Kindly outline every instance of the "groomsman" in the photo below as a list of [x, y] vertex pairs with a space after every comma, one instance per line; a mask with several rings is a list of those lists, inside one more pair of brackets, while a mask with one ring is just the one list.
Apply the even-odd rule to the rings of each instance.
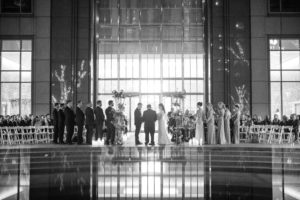
[[76, 123], [78, 128], [77, 132], [78, 144], [82, 144], [83, 142], [83, 136], [82, 138], [83, 129], [85, 118], [84, 114], [82, 110], [82, 101], [78, 101], [76, 109]]
[[108, 146], [111, 141], [112, 146], [114, 144], [115, 134], [115, 128], [113, 124], [114, 118], [114, 113], [115, 111], [113, 107], [114, 106], [114, 102], [111, 100], [108, 102], [109, 106], [105, 111], [106, 117], [107, 134], [106, 143]]
[[138, 145], [142, 144], [139, 140], [139, 135], [141, 127], [143, 120], [141, 111], [142, 107], [142, 103], [138, 103], [138, 105], [136, 109], [135, 108], [134, 116], [134, 120], [136, 128], [135, 133], [135, 144]]
[[52, 114], [53, 120], [54, 130], [53, 143], [57, 144], [58, 142], [58, 117], [59, 107], [59, 103], [55, 103], [54, 106], [53, 112]]
[[66, 107], [64, 111], [65, 117], [65, 123], [67, 131], [67, 140], [66, 142], [71, 145], [72, 143], [72, 138], [74, 133], [75, 117], [74, 110], [73, 112], [72, 105], [72, 101], [70, 100], [69, 99], [66, 103]]
[[85, 113], [86, 117], [85, 122], [87, 132], [86, 135], [86, 143], [90, 145], [92, 144], [93, 131], [95, 123], [94, 112], [92, 108], [92, 107], [91, 103], [88, 103], [86, 108]]
[[102, 107], [101, 109], [102, 105], [102, 104], [101, 100], [98, 100], [97, 103], [97, 105], [94, 112], [95, 113], [96, 121], [96, 131], [95, 140], [97, 141], [100, 136], [100, 140], [102, 140], [103, 136], [103, 126], [105, 119], [104, 113]]
[[64, 144], [63, 138], [64, 139], [65, 123], [64, 105], [63, 102], [61, 105], [60, 103], [58, 114], [58, 132], [59, 142], [60, 144]]

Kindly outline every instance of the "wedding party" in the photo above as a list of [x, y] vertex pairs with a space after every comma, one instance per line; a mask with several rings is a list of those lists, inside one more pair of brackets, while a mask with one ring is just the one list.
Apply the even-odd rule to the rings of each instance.
[[0, 0], [0, 200], [119, 200], [123, 199], [142, 200], [146, 199], [237, 200], [300, 200], [300, 0]]

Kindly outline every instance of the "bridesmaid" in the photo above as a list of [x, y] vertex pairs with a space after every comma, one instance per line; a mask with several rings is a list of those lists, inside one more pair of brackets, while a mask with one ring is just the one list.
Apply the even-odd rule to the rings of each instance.
[[225, 106], [223, 102], [219, 102], [218, 105], [219, 112], [218, 115], [218, 133], [217, 137], [218, 137], [217, 143], [222, 144], [226, 144], [225, 132], [224, 127], [224, 122], [225, 110]]
[[204, 124], [203, 126], [204, 118], [204, 113], [202, 109], [202, 102], [198, 102], [197, 105], [198, 111], [197, 109], [196, 118], [196, 130], [195, 137], [197, 140], [199, 145], [202, 145], [204, 140]]
[[225, 127], [225, 136], [227, 144], [230, 144], [231, 142], [231, 134], [230, 125], [231, 113], [228, 105], [226, 105], [225, 110], [225, 119], [224, 123]]
[[240, 119], [241, 115], [240, 108], [238, 104], [236, 104], [234, 110], [234, 115], [232, 117], [234, 124], [234, 129], [233, 133], [234, 137], [234, 142], [235, 144], [239, 144], [240, 138], [239, 130], [240, 128]]
[[216, 144], [215, 122], [214, 113], [213, 107], [211, 103], [208, 103], [207, 106], [207, 120], [206, 118], [207, 126], [207, 132], [208, 140], [208, 144]]

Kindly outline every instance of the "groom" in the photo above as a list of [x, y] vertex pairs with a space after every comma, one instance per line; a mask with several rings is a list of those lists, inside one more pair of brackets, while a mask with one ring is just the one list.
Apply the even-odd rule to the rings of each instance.
[[151, 136], [151, 141], [150, 145], [154, 145], [154, 138], [155, 126], [155, 122], [157, 119], [156, 112], [151, 109], [151, 105], [149, 104], [147, 105], [147, 109], [143, 114], [144, 127], [145, 135], [145, 145], [148, 145], [149, 141], [149, 132]]

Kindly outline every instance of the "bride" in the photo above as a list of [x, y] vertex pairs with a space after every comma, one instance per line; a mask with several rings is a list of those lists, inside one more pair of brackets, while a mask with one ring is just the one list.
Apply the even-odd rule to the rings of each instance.
[[158, 123], [158, 144], [160, 145], [164, 145], [169, 144], [171, 143], [169, 138], [168, 137], [167, 133], [167, 128], [166, 123], [167, 125], [165, 109], [163, 104], [161, 102], [159, 105], [159, 112], [157, 113]]

